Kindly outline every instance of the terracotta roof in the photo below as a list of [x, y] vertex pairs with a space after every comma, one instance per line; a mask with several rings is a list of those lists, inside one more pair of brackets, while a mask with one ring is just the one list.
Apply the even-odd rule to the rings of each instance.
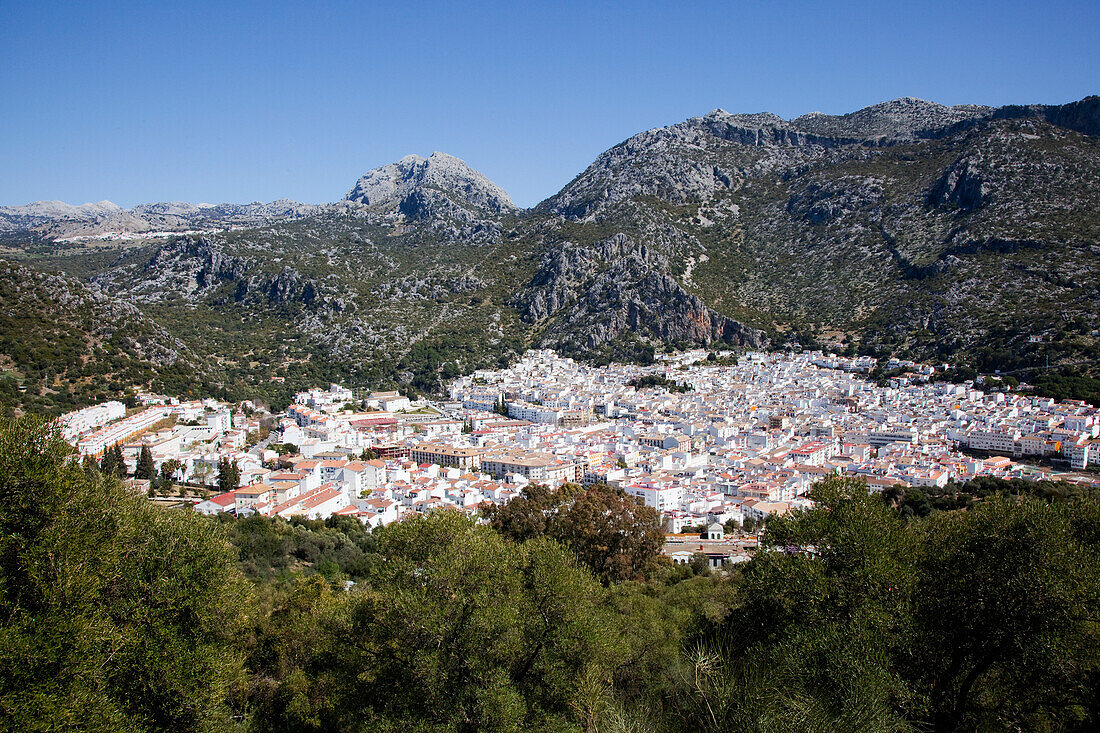
[[217, 506], [224, 507], [232, 505], [235, 503], [235, 491], [231, 491], [214, 497], [208, 500]]

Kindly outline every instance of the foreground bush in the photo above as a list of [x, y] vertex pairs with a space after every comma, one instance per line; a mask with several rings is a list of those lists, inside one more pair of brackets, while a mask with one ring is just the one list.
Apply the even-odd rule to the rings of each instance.
[[227, 693], [242, 677], [241, 657], [230, 643], [250, 604], [232, 546], [201, 517], [161, 510], [123, 488], [120, 482], [66, 459], [70, 450], [51, 426], [31, 419], [0, 425], [0, 727], [9, 730], [168, 730], [223, 729], [231, 723]]

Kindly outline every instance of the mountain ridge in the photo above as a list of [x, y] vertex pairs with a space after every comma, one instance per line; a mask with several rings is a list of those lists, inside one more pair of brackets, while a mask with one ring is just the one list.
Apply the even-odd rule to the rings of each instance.
[[[254, 225], [304, 217], [350, 204], [362, 204], [376, 211], [399, 212], [410, 218], [430, 219], [435, 215], [425, 190], [450, 191], [451, 195], [433, 202], [449, 215], [470, 218], [462, 209], [498, 214], [528, 210], [514, 205], [506, 191], [460, 159], [436, 150], [427, 159], [415, 154], [368, 170], [342, 199], [326, 204], [306, 204], [283, 198], [271, 202], [229, 203], [148, 202], [126, 209], [106, 200], [75, 205], [55, 200], [31, 202], [20, 206], [0, 206], [0, 237], [30, 230], [53, 238], [102, 234], [106, 225], [123, 226], [122, 232], [139, 233], [162, 227], [168, 230], [196, 224], [209, 227], [219, 222], [240, 225]], [[675, 124], [643, 131], [602, 153], [596, 162], [621, 146], [629, 148], [645, 143], [647, 137], [674, 135], [689, 139], [688, 131], [702, 129], [716, 136], [750, 145], [808, 145], [895, 144], [952, 132], [957, 128], [990, 120], [1041, 117], [1055, 125], [1090, 135], [1100, 134], [1100, 96], [1092, 95], [1063, 105], [1007, 105], [999, 107], [967, 104], [948, 106], [914, 97], [901, 97], [840, 115], [811, 112], [787, 120], [773, 113], [730, 113], [720, 108]], [[530, 209], [545, 208], [585, 174], [583, 170], [571, 183]], [[77, 231], [84, 222], [87, 231]]]
[[40, 267], [69, 271], [109, 297], [131, 302], [222, 370], [222, 383], [276, 394], [270, 380], [340, 381], [438, 391], [450, 375], [508, 361], [529, 346], [551, 347], [584, 359], [647, 359], [656, 347], [817, 348], [956, 364], [959, 368], [1014, 371], [1100, 361], [1100, 137], [1089, 133], [1100, 119], [1100, 97], [1065, 105], [945, 106], [906, 97], [840, 116], [804, 115], [789, 122], [770, 114], [732, 115], [721, 110], [638, 134], [609, 149], [556, 194], [532, 209], [516, 209], [503, 191], [454, 157], [411, 156], [363, 175], [344, 199], [300, 218], [184, 235], [113, 252], [58, 246], [24, 255]]
[[[1091, 135], [1100, 134], [1100, 96], [1092, 96], [1063, 105], [1012, 105], [996, 108], [973, 105], [946, 106], [906, 96], [843, 115], [809, 114], [788, 121], [772, 113], [732, 114], [720, 109], [673, 124], [641, 132], [608, 149], [567, 185], [534, 208], [578, 219], [590, 215], [595, 208], [637, 195], [663, 196], [662, 181], [617, 180], [593, 179], [602, 169], [621, 168], [640, 155], [661, 156], [675, 149], [703, 146], [702, 138], [715, 138], [739, 146], [785, 151], [783, 164], [796, 164], [800, 156], [815, 155], [837, 148], [857, 146], [882, 147], [945, 136], [975, 125], [996, 120], [1040, 118], [1060, 127]], [[731, 171], [692, 169], [682, 166], [673, 173], [686, 187], [687, 197], [712, 194], [717, 187], [730, 187]], [[665, 181], [663, 187], [676, 189], [676, 181]], [[666, 199], [675, 204], [683, 201]]]
[[222, 203], [150, 202], [125, 209], [107, 200], [76, 205], [60, 201], [39, 201], [20, 206], [0, 207], [0, 237], [30, 233], [53, 240], [158, 232], [171, 233], [194, 228], [211, 230], [227, 226], [246, 227], [295, 220], [327, 212], [337, 212], [359, 206], [372, 213], [396, 215], [420, 222], [442, 217], [471, 222], [485, 215], [499, 215], [519, 211], [505, 191], [459, 158], [435, 150], [428, 159], [412, 154], [392, 163], [377, 167], [365, 173], [342, 199], [328, 204], [304, 204], [285, 198], [266, 203], [258, 202], [243, 204]]

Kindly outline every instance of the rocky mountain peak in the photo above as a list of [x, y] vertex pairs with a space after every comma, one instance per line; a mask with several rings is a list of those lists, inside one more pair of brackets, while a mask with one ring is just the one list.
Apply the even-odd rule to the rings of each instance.
[[993, 108], [974, 105], [947, 106], [913, 97], [904, 97], [870, 106], [848, 114], [837, 116], [813, 113], [792, 120], [792, 127], [802, 132], [831, 137], [870, 141], [885, 140], [908, 140], [932, 136], [939, 131], [962, 122], [987, 118], [992, 114]]
[[399, 161], [373, 169], [360, 178], [345, 197], [344, 201], [362, 204], [387, 213], [397, 211], [410, 218], [423, 220], [441, 215], [464, 219], [463, 210], [494, 214], [510, 212], [516, 208], [505, 191], [460, 159], [436, 150], [427, 159], [415, 154], [403, 157]]

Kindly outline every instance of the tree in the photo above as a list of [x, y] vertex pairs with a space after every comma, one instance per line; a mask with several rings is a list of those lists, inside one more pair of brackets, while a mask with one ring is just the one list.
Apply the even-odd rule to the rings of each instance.
[[526, 487], [522, 496], [504, 505], [487, 508], [486, 515], [493, 527], [511, 540], [522, 542], [545, 535], [559, 541], [573, 552], [576, 560], [592, 569], [603, 582], [612, 583], [645, 577], [660, 565], [659, 557], [664, 541], [659, 514], [653, 509], [640, 504], [620, 490], [603, 483], [596, 483], [587, 488], [568, 483], [556, 492], [537, 484]]
[[692, 679], [703, 679], [692, 694], [706, 703], [695, 711], [710, 730], [735, 730], [753, 727], [761, 719], [772, 719], [778, 729], [883, 730], [907, 727], [897, 707], [908, 689], [899, 671], [891, 664], [892, 656], [908, 637], [910, 600], [916, 581], [917, 539], [900, 517], [858, 480], [829, 479], [816, 485], [810, 494], [817, 504], [814, 510], [793, 513], [771, 522], [760, 551], [743, 571], [738, 608], [711, 633], [693, 664], [703, 665]]
[[683, 384], [670, 380], [665, 375], [651, 374], [643, 377], [639, 377], [629, 380], [625, 385], [633, 387], [638, 390], [660, 387], [674, 393], [684, 393], [689, 392], [693, 389], [690, 384]]
[[1007, 728], [1027, 730], [1073, 728], [1091, 712], [1096, 723], [1100, 674], [1100, 624], [1095, 611], [1100, 605], [1100, 505], [1095, 500], [1045, 501], [1033, 498], [991, 497], [968, 511], [935, 512], [926, 521], [927, 548], [920, 565], [921, 579], [916, 591], [912, 676], [928, 693], [927, 719], [939, 730]]
[[213, 472], [213, 470], [208, 462], [204, 461], [198, 461], [193, 466], [192, 472], [196, 481], [201, 484], [206, 485]]
[[240, 470], [236, 461], [232, 461], [227, 457], [223, 457], [219, 459], [218, 468], [218, 486], [220, 491], [225, 492], [233, 491], [239, 487], [240, 483]]
[[747, 730], [767, 718], [779, 729], [1085, 730], [1100, 718], [1100, 628], [1094, 610], [1100, 603], [1100, 502], [1088, 495], [1070, 494], [1065, 498], [991, 495], [974, 504], [907, 518], [859, 481], [830, 478], [811, 490], [816, 508], [771, 519], [761, 550], [744, 568], [738, 590], [739, 602], [729, 616], [701, 634], [682, 696], [681, 717], [696, 729]]
[[95, 475], [100, 473], [100, 468], [98, 464], [92, 456], [85, 455], [82, 460], [82, 465], [85, 471], [91, 475]]
[[104, 475], [122, 478], [126, 476], [126, 470], [125, 461], [119, 444], [117, 442], [110, 448], [106, 449], [100, 464], [100, 469]]
[[523, 488], [521, 495], [504, 504], [493, 504], [486, 507], [483, 512], [493, 529], [505, 537], [515, 542], [522, 542], [546, 535], [548, 531], [550, 517], [563, 505], [571, 501], [579, 491], [579, 487], [573, 484], [567, 484], [557, 491], [552, 490], [544, 484], [532, 483]]
[[245, 443], [245, 448], [249, 450], [270, 437], [270, 429], [262, 426], [256, 430], [248, 432]]
[[140, 452], [138, 460], [135, 467], [134, 478], [138, 479], [151, 480], [156, 476], [156, 470], [154, 460], [150, 449], [147, 445], [143, 445]]
[[611, 645], [608, 610], [602, 605], [603, 590], [587, 570], [577, 567], [566, 550], [546, 539], [516, 545], [456, 512], [441, 511], [389, 525], [377, 531], [377, 556], [369, 580], [356, 592], [337, 599], [316, 579], [300, 587], [272, 616], [272, 630], [256, 657], [257, 672], [278, 687], [255, 686], [264, 699], [252, 700], [260, 729], [333, 730], [447, 730], [454, 731], [575, 730], [593, 709], [589, 680], [606, 680], [617, 657]]
[[162, 479], [166, 482], [173, 482], [178, 471], [180, 471], [184, 466], [182, 462], [178, 459], [172, 458], [163, 462], [161, 466], [161, 473]]
[[693, 572], [697, 574], [705, 574], [710, 572], [710, 566], [709, 561], [706, 555], [700, 552], [697, 552], [692, 555], [692, 559], [690, 563]]
[[235, 564], [235, 551], [206, 519], [191, 512], [167, 511], [126, 490], [115, 476], [92, 475], [67, 457], [70, 450], [52, 426], [29, 419], [0, 424], [0, 728], [11, 730], [89, 729], [104, 730], [206, 730], [231, 728], [233, 719], [226, 702], [229, 687], [241, 677], [241, 658], [231, 644], [252, 601]]

